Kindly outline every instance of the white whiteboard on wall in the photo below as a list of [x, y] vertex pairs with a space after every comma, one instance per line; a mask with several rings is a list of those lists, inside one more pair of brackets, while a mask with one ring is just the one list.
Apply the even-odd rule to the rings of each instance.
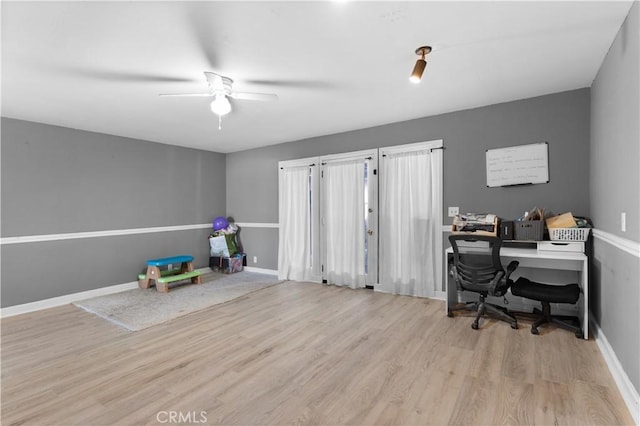
[[532, 144], [496, 149], [486, 150], [486, 164], [487, 186], [494, 187], [514, 185], [547, 183], [549, 182], [548, 161], [548, 144], [545, 142]]

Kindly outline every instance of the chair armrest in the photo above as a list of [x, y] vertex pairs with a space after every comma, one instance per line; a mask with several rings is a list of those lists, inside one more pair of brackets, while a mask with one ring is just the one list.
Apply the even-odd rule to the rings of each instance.
[[488, 294], [492, 296], [501, 296], [505, 293], [508, 288], [504, 288], [505, 284], [507, 284], [507, 280], [505, 280], [505, 275], [504, 271], [499, 271], [493, 279], [489, 285]]
[[450, 271], [456, 285], [456, 289], [459, 291], [463, 290], [462, 289], [457, 271], [455, 267], [453, 267]]
[[506, 271], [505, 280], [508, 280], [511, 274], [512, 273], [516, 270], [519, 265], [519, 262], [517, 261], [511, 261], [507, 267]]
[[513, 283], [510, 279], [510, 275], [514, 272], [519, 265], [519, 261], [511, 261], [507, 267], [505, 272], [501, 272], [495, 277], [498, 278], [499, 276], [499, 281], [493, 286], [491, 291], [492, 295], [497, 296], [503, 296], [507, 291]]

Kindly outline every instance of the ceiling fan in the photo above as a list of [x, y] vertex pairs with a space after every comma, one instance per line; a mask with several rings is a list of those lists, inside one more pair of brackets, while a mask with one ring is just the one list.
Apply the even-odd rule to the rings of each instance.
[[214, 99], [211, 103], [211, 108], [212, 112], [219, 116], [219, 129], [221, 129], [221, 120], [223, 116], [231, 112], [231, 105], [228, 98], [240, 100], [263, 101], [274, 101], [278, 99], [278, 96], [274, 94], [242, 92], [236, 92], [232, 90], [233, 81], [231, 78], [211, 72], [204, 72], [209, 88], [209, 93], [188, 93], [166, 94], [161, 94], [158, 96], [167, 97], [186, 97], [190, 96], [203, 97], [213, 97]]

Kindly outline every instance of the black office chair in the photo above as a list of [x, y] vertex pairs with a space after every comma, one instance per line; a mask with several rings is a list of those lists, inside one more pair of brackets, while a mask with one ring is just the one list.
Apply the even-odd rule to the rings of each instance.
[[568, 330], [574, 333], [577, 338], [583, 338], [583, 332], [579, 325], [580, 324], [578, 318], [574, 316], [556, 315], [551, 315], [550, 307], [550, 303], [562, 303], [575, 304], [579, 300], [580, 292], [579, 284], [551, 285], [533, 282], [521, 276], [512, 286], [511, 291], [513, 295], [523, 297], [541, 302], [542, 310], [534, 308], [534, 313], [539, 315], [538, 320], [533, 323], [531, 327], [531, 333], [537, 335], [539, 334], [538, 326], [547, 323], [553, 323], [560, 327]]
[[[457, 234], [448, 236], [454, 252], [453, 259], [454, 263], [452, 271], [458, 290], [479, 293], [479, 301], [468, 303], [461, 309], [477, 311], [475, 320], [472, 324], [472, 329], [478, 329], [480, 317], [485, 314], [492, 314], [499, 319], [510, 323], [513, 329], [517, 329], [517, 319], [503, 307], [487, 303], [484, 299], [488, 296], [504, 297], [513, 282], [509, 277], [520, 263], [512, 260], [505, 271], [502, 266], [500, 258], [501, 239], [491, 236], [476, 236], [465, 234]], [[452, 317], [454, 313], [450, 310], [447, 315]], [[472, 244], [460, 244], [461, 240]]]

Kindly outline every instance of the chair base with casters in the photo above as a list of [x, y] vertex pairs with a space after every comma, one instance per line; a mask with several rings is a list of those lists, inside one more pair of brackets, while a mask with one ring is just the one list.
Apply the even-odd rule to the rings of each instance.
[[[509, 277], [520, 264], [516, 261], [510, 262], [506, 269], [502, 266], [500, 256], [501, 240], [495, 236], [481, 235], [453, 234], [448, 237], [453, 250], [453, 267], [449, 270], [456, 284], [457, 291], [477, 293], [479, 300], [466, 304], [463, 309], [477, 311], [472, 327], [476, 331], [479, 327], [479, 321], [482, 316], [487, 315], [492, 316], [509, 323], [513, 329], [517, 329], [517, 319], [503, 307], [486, 302], [486, 296], [503, 297], [507, 293], [509, 288], [514, 283]], [[448, 312], [448, 316], [453, 316], [452, 312]]]
[[463, 306], [448, 310], [448, 317], [454, 317], [453, 312], [461, 310], [477, 312], [476, 313], [475, 319], [471, 326], [476, 331], [479, 327], [479, 321], [482, 316], [489, 316], [510, 323], [512, 329], [517, 329], [518, 326], [516, 317], [509, 313], [507, 309], [498, 305], [490, 304], [485, 301], [486, 296], [481, 294], [478, 301], [468, 302]]
[[578, 284], [556, 285], [543, 284], [531, 281], [525, 278], [521, 277], [512, 285], [511, 290], [512, 294], [516, 296], [524, 297], [528, 299], [539, 301], [542, 306], [542, 310], [534, 308], [534, 313], [540, 315], [540, 318], [533, 323], [531, 327], [531, 333], [536, 335], [539, 334], [538, 326], [548, 323], [552, 323], [560, 327], [573, 332], [577, 338], [583, 338], [583, 333], [580, 327], [578, 318], [574, 316], [558, 315], [551, 315], [550, 303], [564, 303], [575, 304], [578, 300], [580, 296], [580, 288]]

